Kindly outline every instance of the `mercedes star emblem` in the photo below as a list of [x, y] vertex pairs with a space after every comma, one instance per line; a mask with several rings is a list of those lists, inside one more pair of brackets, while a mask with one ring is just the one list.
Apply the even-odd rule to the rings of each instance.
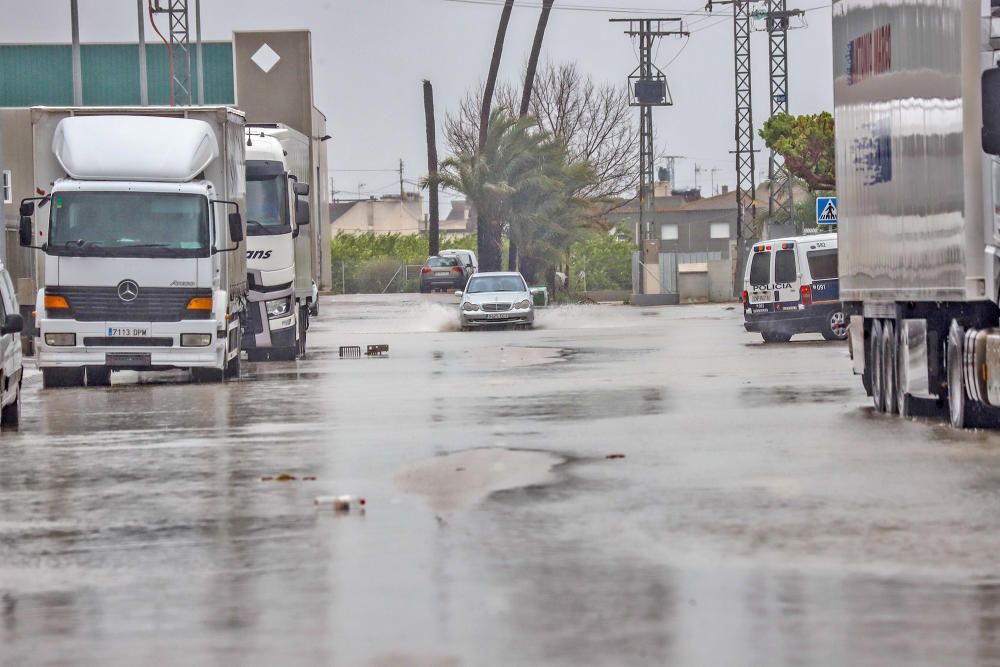
[[139, 289], [137, 283], [132, 280], [124, 280], [117, 285], [117, 294], [121, 301], [126, 302], [132, 302], [138, 297]]

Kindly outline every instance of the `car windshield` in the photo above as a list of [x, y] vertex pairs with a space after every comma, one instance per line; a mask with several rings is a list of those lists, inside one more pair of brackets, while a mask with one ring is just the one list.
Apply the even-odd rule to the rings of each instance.
[[436, 257], [427, 259], [427, 266], [432, 267], [447, 267], [458, 266], [459, 264], [458, 260], [453, 257]]
[[466, 292], [473, 293], [500, 292], [526, 292], [527, 288], [523, 280], [520, 276], [493, 276], [491, 277], [483, 277], [470, 279]]
[[47, 251], [57, 255], [145, 257], [207, 257], [210, 248], [207, 198], [194, 194], [107, 191], [55, 193], [52, 197]]

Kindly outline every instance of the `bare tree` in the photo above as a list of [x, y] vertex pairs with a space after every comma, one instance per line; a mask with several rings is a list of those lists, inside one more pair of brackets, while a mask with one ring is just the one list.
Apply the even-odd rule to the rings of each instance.
[[[538, 118], [540, 126], [566, 142], [570, 161], [589, 161], [597, 173], [597, 181], [579, 195], [603, 204], [606, 210], [619, 205], [622, 197], [632, 198], [638, 184], [638, 131], [629, 101], [628, 91], [624, 87], [595, 83], [590, 76], [583, 75], [574, 63], [556, 65], [548, 63], [538, 71], [531, 97], [530, 114]], [[478, 135], [481, 92], [473, 89], [464, 96], [455, 112], [447, 114], [444, 125], [445, 137], [454, 153], [476, 149]], [[520, 101], [519, 87], [508, 81], [497, 85], [495, 95], [496, 105], [516, 114]]]
[[428, 80], [423, 80], [423, 89], [428, 159], [429, 215], [429, 254], [433, 256], [439, 253], [439, 210], [437, 173], [438, 169], [438, 159], [436, 143], [436, 132], [432, 83]]

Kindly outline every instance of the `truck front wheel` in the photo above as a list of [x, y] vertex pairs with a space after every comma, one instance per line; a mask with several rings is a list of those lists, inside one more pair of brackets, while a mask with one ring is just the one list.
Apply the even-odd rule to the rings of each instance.
[[41, 368], [43, 388], [84, 387], [85, 374], [85, 370], [82, 366], [78, 368]]

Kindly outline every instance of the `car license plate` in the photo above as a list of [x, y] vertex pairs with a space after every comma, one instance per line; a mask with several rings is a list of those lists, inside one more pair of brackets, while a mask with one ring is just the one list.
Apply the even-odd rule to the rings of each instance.
[[505, 319], [509, 316], [505, 313], [489, 313], [486, 315], [486, 319], [491, 320], [500, 320]]
[[769, 302], [771, 296], [769, 292], [759, 292], [750, 294], [750, 303], [758, 303]]
[[148, 337], [148, 328], [130, 327], [108, 327], [108, 337]]

